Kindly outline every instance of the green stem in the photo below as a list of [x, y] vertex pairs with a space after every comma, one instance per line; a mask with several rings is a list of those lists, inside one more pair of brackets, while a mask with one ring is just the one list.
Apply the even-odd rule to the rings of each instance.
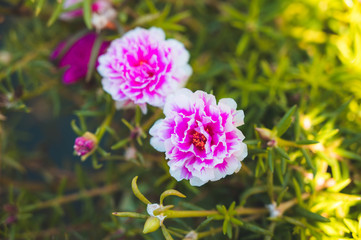
[[124, 217], [139, 218], [145, 219], [149, 217], [148, 216], [144, 214], [137, 213], [131, 212], [114, 212], [111, 214], [119, 217]]
[[268, 209], [264, 208], [249, 208], [239, 207], [235, 209], [236, 213], [236, 215], [250, 215], [267, 214], [269, 212]]
[[28, 65], [28, 63], [37, 57], [40, 53], [40, 51], [31, 51], [31, 52], [27, 54], [21, 59], [16, 62], [11, 64], [11, 67], [7, 68], [3, 71], [0, 72], [0, 82], [4, 79], [5, 79], [6, 76], [11, 74], [19, 69], [24, 67]]
[[[159, 213], [155, 211], [155, 214], [159, 214], [164, 213], [162, 214], [168, 217], [166, 218], [178, 218], [199, 217], [207, 217], [213, 215], [219, 214], [219, 212], [215, 210], [194, 211], [181, 211], [171, 210], [167, 210], [163, 212], [159, 212]], [[253, 215], [264, 214], [268, 213], [268, 209], [264, 208], [247, 208], [239, 207], [235, 209], [236, 213], [236, 215]]]
[[68, 195], [62, 196], [49, 200], [43, 202], [39, 202], [34, 204], [25, 206], [21, 208], [21, 211], [27, 212], [28, 211], [32, 211], [47, 208], [57, 206], [71, 202], [81, 200], [79, 199], [86, 198], [94, 197], [96, 196], [109, 194], [120, 190], [118, 182], [117, 184], [108, 185], [101, 187], [88, 190], [84, 190], [77, 193], [70, 194]]
[[30, 92], [26, 92], [22, 95], [21, 100], [27, 100], [35, 97], [40, 95], [45, 92], [53, 88], [58, 84], [54, 81], [52, 81], [50, 82], [45, 84], [37, 88]]
[[206, 237], [217, 234], [221, 232], [222, 232], [223, 228], [221, 227], [217, 228], [214, 229], [212, 227], [209, 231], [198, 233], [198, 237], [197, 239], [205, 238]]
[[206, 217], [212, 215], [218, 214], [218, 211], [214, 210], [195, 211], [179, 211], [171, 210], [167, 210], [162, 213], [169, 218], [181, 218], [200, 217]]
[[[281, 214], [279, 215], [281, 215], [286, 211], [295, 205], [298, 204], [298, 198], [295, 198], [286, 202], [281, 203], [278, 207], [278, 211], [279, 210]], [[304, 200], [310, 197], [312, 195], [309, 193], [304, 193], [301, 195], [301, 199]]]
[[[273, 235], [276, 226], [276, 222], [272, 222], [269, 226], [269, 230]], [[265, 236], [264, 240], [271, 240], [272, 238], [273, 237], [268, 235], [266, 236]]]
[[290, 141], [280, 138], [276, 138], [276, 141], [279, 146], [294, 147], [299, 148], [310, 149], [312, 148], [310, 147], [314, 145], [301, 145], [297, 144], [294, 142]]
[[161, 109], [157, 109], [159, 110], [156, 110], [152, 117], [147, 120], [141, 127], [141, 129], [144, 131], [142, 132], [146, 132], [157, 119], [158, 121], [158, 119], [161, 115], [162, 114], [162, 110]]
[[290, 141], [282, 139], [283, 138], [276, 138], [276, 141], [279, 146], [294, 147], [298, 147], [296, 148], [302, 147], [304, 146], [302, 146]]
[[106, 126], [107, 128], [110, 124], [112, 120], [115, 113], [115, 107], [113, 103], [110, 111], [110, 112], [104, 120], [99, 129], [99, 130], [96, 135], [98, 140], [98, 142], [100, 142], [106, 130]]

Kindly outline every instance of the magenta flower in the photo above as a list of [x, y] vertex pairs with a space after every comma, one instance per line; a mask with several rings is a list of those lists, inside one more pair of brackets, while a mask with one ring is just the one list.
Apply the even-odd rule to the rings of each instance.
[[74, 149], [75, 151], [78, 156], [83, 156], [88, 153], [92, 150], [94, 146], [94, 142], [83, 137], [79, 137], [75, 139]]
[[233, 99], [227, 98], [222, 99], [217, 103], [215, 97], [202, 91], [197, 91], [194, 93], [187, 89], [181, 89], [168, 97], [165, 104], [164, 109], [165, 118], [157, 121], [150, 130], [151, 139], [150, 143], [157, 150], [166, 153], [166, 157], [170, 170], [170, 174], [178, 181], [185, 179], [190, 180], [190, 184], [194, 186], [200, 186], [210, 181], [216, 181], [241, 169], [241, 162], [247, 155], [247, 148], [246, 144], [242, 142], [244, 136], [241, 131], [236, 128], [243, 124], [244, 114], [242, 110], [236, 110], [237, 104]]
[[105, 54], [99, 57], [99, 63], [98, 71], [103, 78], [102, 82], [104, 90], [110, 94], [115, 101], [117, 101], [118, 107], [124, 107], [134, 105], [139, 105], [144, 113], [146, 112], [146, 103], [158, 107], [163, 107], [167, 96], [183, 86], [191, 75], [192, 70], [188, 63], [189, 55], [183, 44], [176, 40], [172, 39], [165, 40], [165, 34], [162, 29], [153, 27], [148, 30], [141, 28], [137, 28], [128, 32], [123, 37], [113, 41]]
[[97, 139], [95, 135], [89, 132], [86, 132], [83, 136], [79, 137], [75, 138], [74, 149], [75, 154], [82, 157], [81, 159], [84, 160], [90, 155], [94, 152], [97, 146]]
[[[86, 76], [93, 46], [98, 35], [94, 33], [88, 33], [76, 41], [61, 57], [58, 64], [58, 67], [61, 68], [65, 67], [66, 69], [63, 76], [63, 83], [67, 84], [71, 84], [76, 82], [82, 79]], [[61, 42], [54, 51], [51, 56], [51, 59], [54, 60], [59, 57], [63, 50], [66, 45], [66, 42]], [[104, 53], [110, 42], [105, 41], [101, 44], [98, 55]], [[98, 66], [98, 60], [95, 65]]]

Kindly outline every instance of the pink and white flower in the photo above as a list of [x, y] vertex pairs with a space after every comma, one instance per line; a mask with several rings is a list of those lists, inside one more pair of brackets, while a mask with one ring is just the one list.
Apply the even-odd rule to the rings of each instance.
[[150, 140], [151, 145], [158, 151], [165, 152], [170, 170], [170, 174], [178, 181], [185, 179], [190, 180], [190, 184], [194, 186], [200, 186], [210, 181], [216, 181], [241, 169], [241, 162], [247, 155], [247, 146], [242, 141], [245, 137], [237, 127], [243, 125], [244, 114], [242, 110], [236, 110], [237, 106], [236, 102], [232, 99], [228, 98], [220, 99], [217, 105], [215, 97], [202, 91], [193, 92], [187, 89], [181, 89], [176, 92], [167, 98], [164, 108], [165, 119], [158, 120], [150, 130], [150, 135], [154, 136]]
[[[107, 27], [114, 28], [114, 21], [116, 17], [116, 12], [112, 5], [110, 0], [95, 0], [91, 6], [92, 16], [91, 21], [92, 19], [92, 24], [96, 29], [98, 31]], [[84, 9], [81, 8], [65, 12], [60, 15], [60, 19], [65, 20], [71, 20], [83, 16], [83, 10]], [[84, 2], [82, 0], [65, 0], [64, 5], [64, 9], [70, 8], [76, 4]]]
[[184, 86], [186, 82], [192, 73], [192, 69], [188, 63], [190, 55], [182, 43], [174, 39], [165, 40], [165, 34], [162, 29], [153, 27], [148, 30], [139, 27], [128, 32], [122, 37], [113, 41], [105, 54], [99, 57], [99, 62], [98, 71], [103, 78], [102, 83], [104, 90], [110, 94], [117, 103], [117, 107], [125, 107], [135, 105], [139, 105], [144, 113], [146, 112], [146, 105], [149, 104], [158, 107], [163, 107], [167, 96], [176, 90]]

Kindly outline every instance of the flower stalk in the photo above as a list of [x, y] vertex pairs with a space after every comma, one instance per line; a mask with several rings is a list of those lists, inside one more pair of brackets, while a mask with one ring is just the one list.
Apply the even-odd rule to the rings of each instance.
[[102, 123], [98, 130], [97, 129], [96, 136], [99, 142], [100, 142], [106, 130], [106, 129], [110, 124], [114, 116], [115, 112], [115, 108], [114, 104], [112, 104], [111, 109], [109, 113]]
[[206, 217], [218, 214], [218, 211], [214, 210], [195, 211], [184, 211], [168, 210], [164, 211], [160, 210], [156, 211], [154, 211], [155, 214], [159, 214], [163, 213], [167, 218], [183, 218], [202, 217]]

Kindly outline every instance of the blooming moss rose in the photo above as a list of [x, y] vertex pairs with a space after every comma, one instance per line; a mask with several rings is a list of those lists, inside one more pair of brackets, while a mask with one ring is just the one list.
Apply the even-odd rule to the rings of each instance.
[[194, 186], [200, 186], [209, 181], [216, 181], [241, 169], [241, 162], [247, 155], [247, 148], [246, 144], [242, 142], [244, 136], [241, 131], [236, 128], [243, 124], [244, 114], [242, 110], [236, 110], [237, 106], [236, 102], [232, 99], [228, 98], [221, 99], [217, 104], [215, 97], [202, 91], [197, 91], [194, 93], [187, 89], [181, 89], [169, 96], [166, 101], [164, 108], [165, 119], [158, 120], [150, 130], [151, 137], [151, 145], [157, 150], [166, 153], [166, 157], [170, 168], [170, 174], [178, 181], [185, 179], [190, 180], [190, 184]]
[[104, 90], [110, 94], [113, 99], [117, 101], [119, 107], [124, 107], [128, 105], [139, 105], [144, 112], [146, 112], [146, 103], [158, 107], [163, 107], [167, 96], [183, 86], [191, 74], [192, 70], [188, 63], [189, 55], [183, 44], [176, 40], [172, 39], [165, 40], [165, 35], [162, 29], [153, 27], [148, 30], [139, 27], [128, 32], [122, 37], [113, 41], [105, 54], [99, 57], [99, 62], [98, 71], [103, 78], [102, 82]]

